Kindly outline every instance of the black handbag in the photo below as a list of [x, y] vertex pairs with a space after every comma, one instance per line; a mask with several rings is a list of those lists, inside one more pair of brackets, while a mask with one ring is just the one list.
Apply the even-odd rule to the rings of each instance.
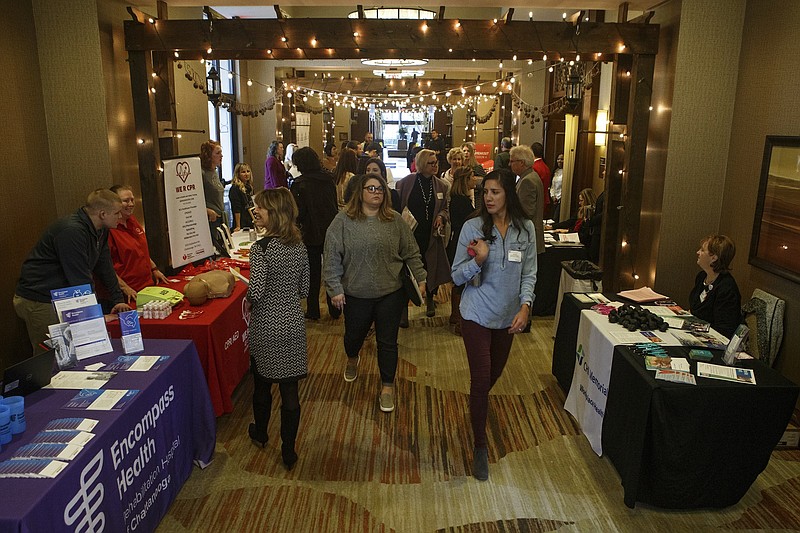
[[416, 279], [407, 263], [404, 262], [400, 272], [400, 277], [403, 288], [410, 301], [417, 306], [422, 306], [422, 296]]

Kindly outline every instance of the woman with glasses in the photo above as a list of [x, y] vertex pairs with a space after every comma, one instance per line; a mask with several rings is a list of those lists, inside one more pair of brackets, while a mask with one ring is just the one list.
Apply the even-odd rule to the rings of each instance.
[[337, 214], [326, 232], [323, 276], [333, 306], [343, 311], [345, 321], [344, 344], [347, 360], [344, 376], [346, 382], [354, 382], [358, 376], [359, 353], [370, 328], [374, 323], [381, 383], [379, 395], [379, 409], [385, 413], [395, 409], [395, 395], [394, 382], [398, 357], [397, 338], [402, 308], [407, 306], [407, 298], [400, 277], [405, 262], [418, 280], [421, 292], [425, 290], [426, 275], [416, 243], [410, 230], [399, 214], [390, 208], [387, 192], [388, 188], [382, 176], [370, 174], [352, 177], [354, 192], [344, 210]]
[[474, 441], [473, 476], [479, 480], [488, 480], [488, 443], [486, 431], [489, 392], [501, 376], [509, 356], [514, 334], [521, 333], [527, 325], [534, 294], [537, 266], [536, 234], [532, 222], [528, 219], [516, 194], [515, 176], [506, 169], [488, 173], [483, 183], [484, 202], [476, 216], [466, 221], [460, 234], [452, 271], [453, 283], [464, 286], [460, 308], [462, 319], [461, 329], [470, 370], [470, 416]]
[[[450, 282], [450, 268], [444, 244], [444, 232], [449, 219], [447, 196], [449, 187], [446, 182], [436, 177], [438, 170], [438, 161], [435, 151], [424, 149], [416, 155], [416, 164], [417, 172], [409, 175], [397, 182], [396, 189], [400, 196], [400, 205], [398, 211], [402, 213], [406, 206], [418, 224], [413, 230], [413, 234], [423, 259], [423, 263], [427, 272], [426, 316], [431, 317], [435, 315], [435, 305], [433, 299], [438, 286]], [[402, 327], [408, 327], [406, 307]]]

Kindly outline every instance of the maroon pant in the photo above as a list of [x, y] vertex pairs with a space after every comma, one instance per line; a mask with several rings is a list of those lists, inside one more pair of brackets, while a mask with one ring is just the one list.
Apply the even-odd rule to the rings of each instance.
[[478, 448], [487, 447], [486, 425], [489, 392], [501, 375], [508, 359], [513, 340], [513, 335], [509, 334], [506, 329], [490, 329], [482, 326], [472, 321], [462, 319], [461, 331], [467, 354], [471, 380], [470, 389], [470, 415], [474, 438], [474, 446]]

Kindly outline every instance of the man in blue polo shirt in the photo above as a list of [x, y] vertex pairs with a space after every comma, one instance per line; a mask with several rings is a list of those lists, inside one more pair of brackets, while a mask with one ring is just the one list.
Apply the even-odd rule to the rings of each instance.
[[113, 267], [107, 243], [108, 230], [117, 226], [121, 217], [122, 203], [118, 195], [107, 189], [98, 189], [89, 194], [85, 205], [71, 215], [55, 222], [47, 229], [23, 263], [13, 302], [16, 314], [25, 321], [32, 346], [35, 354], [44, 351], [40, 344], [47, 338], [48, 326], [59, 321], [52, 306], [50, 290], [85, 284], [93, 285], [93, 274], [108, 289], [113, 306], [112, 313], [131, 310], [125, 303]]

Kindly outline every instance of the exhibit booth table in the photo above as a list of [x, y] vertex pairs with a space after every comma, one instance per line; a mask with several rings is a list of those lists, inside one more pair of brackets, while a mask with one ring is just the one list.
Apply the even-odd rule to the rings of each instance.
[[[646, 370], [643, 358], [616, 340], [615, 334], [624, 335], [622, 326], [608, 323], [608, 318], [588, 309], [593, 304], [582, 304], [569, 293], [564, 298], [561, 317], [553, 353], [553, 373], [567, 393], [565, 408], [575, 417], [595, 452], [607, 455], [619, 473], [625, 490], [625, 504], [632, 508], [638, 501], [665, 508], [726, 507], [739, 501], [768, 463], [771, 453], [789, 422], [800, 388], [757, 360], [739, 361], [736, 366], [754, 369], [756, 385], [696, 377], [696, 385], [673, 383], [654, 379], [655, 371]], [[688, 358], [688, 348], [681, 346], [664, 346], [672, 356]], [[668, 333], [659, 334], [666, 344], [675, 343]], [[721, 364], [721, 351], [716, 350], [714, 363]], [[690, 361], [692, 373], [696, 375], [696, 362]]]
[[532, 312], [533, 316], [554, 316], [556, 309], [559, 290], [559, 285], [562, 269], [561, 265], [562, 261], [569, 261], [577, 259], [584, 259], [586, 254], [584, 246], [580, 244], [562, 243], [560, 244], [548, 244], [544, 253], [538, 255], [537, 262], [537, 280], [535, 288], [535, 295]]
[[[741, 499], [768, 463], [772, 452], [786, 428], [797, 400], [800, 388], [758, 360], [741, 361], [736, 365], [755, 370], [756, 385], [696, 377], [697, 386], [655, 380], [653, 371], [646, 370], [643, 358], [626, 346], [615, 346], [602, 435], [603, 451], [619, 473], [624, 490], [624, 503], [632, 509], [637, 501], [669, 509], [716, 508], [733, 505]], [[688, 358], [688, 347], [667, 347], [670, 356]], [[690, 360], [692, 373], [696, 375], [696, 363]], [[717, 354], [713, 364], [724, 364]]]
[[[250, 359], [247, 337], [249, 314], [246, 310], [244, 299], [248, 287], [243, 281], [237, 281], [231, 295], [226, 298], [211, 299], [198, 306], [191, 306], [186, 299], [174, 307], [173, 312], [165, 319], [150, 319], [140, 318], [141, 333], [144, 339], [188, 339], [194, 341], [207, 383], [215, 414], [219, 416], [233, 410], [232, 394], [250, 368]], [[120, 338], [120, 328], [118, 320], [107, 324], [111, 337]], [[180, 276], [173, 276], [169, 279], [181, 278], [180, 282], [166, 285], [182, 292], [187, 280]], [[182, 311], [202, 313], [192, 318], [181, 318]]]
[[[195, 348], [189, 340], [146, 340], [143, 355], [170, 356], [160, 367], [143, 372], [119, 371], [102, 389], [139, 390], [120, 410], [66, 409], [65, 405], [77, 395], [78, 390], [42, 389], [25, 397], [26, 431], [3, 446], [0, 461], [10, 459], [21, 446], [30, 442], [51, 420], [74, 417], [93, 419], [99, 421], [92, 431], [95, 435], [55, 478], [40, 479], [22, 478], [0, 478], [0, 531], [36, 532], [49, 531], [154, 531], [191, 472], [194, 461], [203, 467], [211, 461], [216, 439], [215, 418]], [[83, 360], [78, 365], [114, 362], [121, 353], [119, 341], [114, 340], [114, 353]]]

